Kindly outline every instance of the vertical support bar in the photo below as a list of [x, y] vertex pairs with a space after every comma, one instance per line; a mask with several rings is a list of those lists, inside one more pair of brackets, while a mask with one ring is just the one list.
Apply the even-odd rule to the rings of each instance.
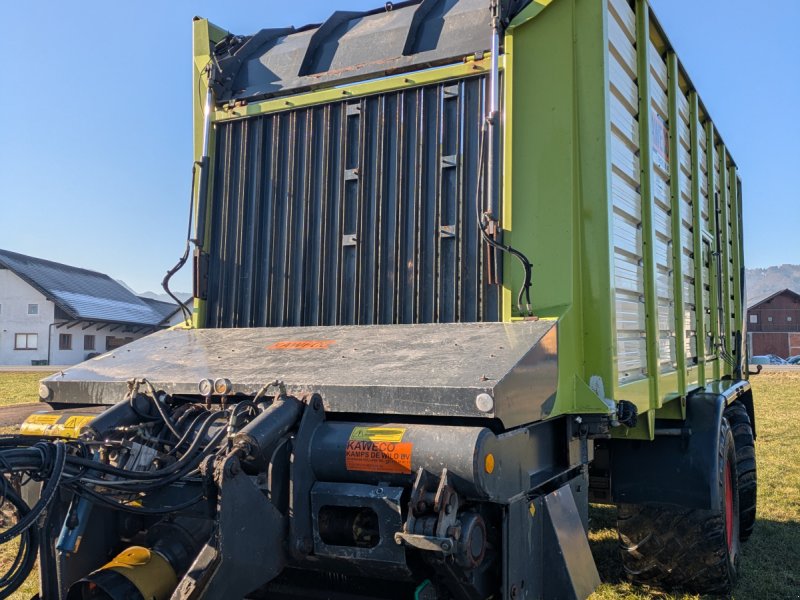
[[[502, 197], [500, 212], [502, 226], [505, 231], [513, 231], [513, 197], [512, 193], [513, 159], [513, 128], [514, 119], [513, 115], [514, 101], [513, 87], [514, 75], [514, 37], [513, 30], [504, 36], [504, 68], [502, 84], [504, 120], [505, 125], [501, 131], [502, 154], [503, 158], [500, 174], [504, 183], [500, 190]], [[510, 282], [510, 277], [504, 276], [500, 300], [501, 305], [498, 312], [501, 322], [511, 322], [513, 314], [513, 292]]]
[[492, 0], [490, 4], [492, 15], [491, 21], [492, 31], [489, 83], [489, 108], [487, 118], [488, 129], [487, 176], [487, 201], [486, 212], [489, 220], [496, 221], [499, 215], [497, 214], [499, 173], [497, 166], [497, 146], [498, 142], [497, 135], [499, 116], [499, 64], [500, 32], [500, 8], [497, 0]]
[[705, 311], [708, 307], [704, 306], [702, 231], [701, 167], [700, 162], [699, 123], [699, 102], [697, 93], [692, 91], [689, 98], [690, 110], [691, 159], [692, 181], [691, 191], [693, 207], [693, 246], [694, 262], [696, 322], [695, 327], [696, 335], [698, 366], [698, 384], [701, 386], [705, 385]]
[[660, 408], [659, 377], [658, 313], [656, 279], [655, 239], [653, 218], [654, 208], [654, 200], [652, 184], [652, 172], [653, 166], [651, 134], [650, 130], [651, 114], [649, 42], [649, 7], [646, 0], [636, 0], [637, 71], [639, 100], [640, 164], [641, 174], [640, 193], [642, 204], [642, 232], [645, 303], [645, 323], [647, 359], [647, 368], [650, 385], [650, 404], [652, 408]]
[[[717, 250], [719, 254], [718, 259], [721, 265], [722, 313], [720, 336], [719, 340], [722, 344], [722, 350], [730, 353], [732, 344], [731, 328], [730, 275], [730, 252], [728, 223], [730, 217], [728, 209], [728, 186], [727, 151], [724, 144], [720, 143], [718, 150], [718, 157], [720, 174], [719, 225], [721, 229], [719, 233], [720, 246]], [[724, 375], [728, 375], [732, 370], [726, 359], [720, 366]]]
[[681, 229], [682, 225], [681, 210], [682, 201], [680, 187], [681, 170], [679, 157], [680, 147], [680, 137], [678, 101], [678, 94], [682, 94], [678, 79], [678, 61], [674, 52], [669, 52], [667, 58], [668, 80], [669, 136], [669, 157], [670, 179], [672, 246], [673, 284], [673, 310], [674, 314], [676, 357], [678, 380], [678, 392], [682, 398], [686, 395], [687, 381], [685, 341], [686, 327], [684, 321], [683, 276], [682, 253], [683, 255]]
[[[736, 166], [732, 164], [729, 169], [729, 178], [731, 207], [729, 216], [731, 224], [731, 242], [730, 246], [733, 274], [733, 305], [732, 309], [734, 326], [731, 332], [732, 336], [738, 330], [743, 339], [745, 334], [743, 305], [742, 274], [743, 263], [741, 259], [740, 214], [740, 203], [738, 194], [737, 175]], [[734, 349], [737, 363], [741, 368], [734, 369], [739, 372], [739, 377], [746, 366], [742, 362], [742, 344], [738, 344]]]
[[711, 323], [711, 329], [715, 358], [713, 368], [713, 380], [719, 380], [721, 376], [720, 357], [717, 345], [720, 335], [720, 326], [718, 301], [719, 297], [718, 288], [723, 283], [717, 279], [717, 271], [715, 267], [715, 262], [719, 257], [715, 258], [717, 237], [715, 232], [716, 222], [716, 212], [715, 191], [716, 181], [714, 157], [715, 140], [715, 129], [711, 119], [706, 120], [706, 150], [708, 181], [710, 232], [713, 238], [712, 249], [712, 256], [710, 261], [709, 270], [711, 309], [710, 315]]
[[737, 211], [736, 215], [738, 225], [737, 236], [739, 247], [739, 272], [741, 280], [740, 285], [741, 301], [742, 363], [743, 377], [747, 376], [749, 348], [747, 308], [746, 304], [747, 294], [747, 286], [745, 274], [745, 264], [743, 230], [743, 198], [741, 181], [737, 175], [735, 181], [737, 192]]
[[[195, 84], [194, 89], [207, 87], [207, 76], [205, 69], [210, 60], [211, 48], [228, 33], [210, 24], [207, 20], [196, 18], [193, 22], [193, 73], [192, 80]], [[200, 96], [193, 93], [193, 153], [194, 161], [199, 161], [204, 154], [204, 148], [215, 148], [215, 137], [213, 127], [208, 131], [208, 135], [204, 135], [205, 115], [205, 107]], [[205, 246], [201, 249], [208, 253], [209, 243], [210, 216], [212, 208], [210, 198], [206, 203], [206, 214], [201, 216], [199, 212], [199, 192], [193, 202], [196, 223], [204, 223], [202, 234]], [[193, 311], [193, 328], [206, 327], [207, 300], [195, 297]], [[194, 258], [194, 289], [198, 288], [198, 279], [205, 274], [205, 258], [201, 255]], [[213, 189], [213, 182], [210, 176], [207, 181], [207, 190]], [[208, 166], [213, 165], [213, 155], [207, 161]]]

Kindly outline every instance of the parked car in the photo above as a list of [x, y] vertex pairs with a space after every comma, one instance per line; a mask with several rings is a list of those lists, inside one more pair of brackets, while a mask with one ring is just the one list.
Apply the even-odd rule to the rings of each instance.
[[773, 354], [767, 355], [760, 355], [751, 357], [750, 364], [757, 365], [780, 365], [787, 364], [786, 360]]

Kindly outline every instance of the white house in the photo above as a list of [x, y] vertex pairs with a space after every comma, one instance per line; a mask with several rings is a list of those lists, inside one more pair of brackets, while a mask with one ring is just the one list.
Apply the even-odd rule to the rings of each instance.
[[6, 251], [0, 249], [0, 365], [30, 365], [35, 364], [70, 365], [115, 348], [154, 331], [182, 321], [180, 309], [177, 305], [139, 297], [105, 274]]

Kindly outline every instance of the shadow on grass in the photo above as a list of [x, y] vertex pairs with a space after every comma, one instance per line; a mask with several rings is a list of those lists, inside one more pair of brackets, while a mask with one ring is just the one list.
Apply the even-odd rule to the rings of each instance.
[[[752, 537], [742, 547], [739, 565], [739, 579], [730, 598], [741, 600], [757, 599], [780, 600], [800, 599], [800, 523], [792, 521], [783, 522], [758, 518]], [[630, 584], [625, 575], [620, 559], [615, 524], [616, 508], [607, 506], [592, 506], [589, 511], [590, 523], [590, 545], [603, 585], [595, 596], [599, 599], [610, 598], [644, 598], [687, 599], [701, 597], [676, 590], [659, 590]]]
[[748, 598], [779, 599], [800, 599], [800, 522], [757, 519], [753, 535], [743, 546], [739, 574], [739, 580], [734, 592], [734, 597], [744, 600]]
[[626, 583], [627, 581], [620, 561], [615, 521], [616, 517], [616, 508], [611, 506], [602, 506], [598, 505], [590, 507], [589, 516], [590, 538], [590, 545], [602, 582], [612, 584]]

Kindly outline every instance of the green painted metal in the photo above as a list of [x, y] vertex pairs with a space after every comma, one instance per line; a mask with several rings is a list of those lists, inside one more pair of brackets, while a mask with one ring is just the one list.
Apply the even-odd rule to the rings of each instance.
[[746, 282], [743, 278], [745, 265], [744, 252], [743, 225], [743, 203], [741, 181], [737, 172], [732, 180], [735, 183], [737, 192], [736, 197], [737, 201], [734, 211], [736, 228], [736, 241], [738, 246], [737, 259], [737, 266], [736, 273], [738, 277], [735, 288], [739, 295], [737, 298], [738, 316], [737, 323], [742, 336], [742, 351], [744, 355], [741, 357], [743, 370], [747, 372], [747, 355], [748, 353], [747, 334], [746, 286]]
[[[732, 310], [734, 326], [729, 339], [735, 339], [736, 331], [740, 331], [743, 337], [745, 333], [743, 308], [742, 253], [742, 243], [740, 227], [741, 204], [738, 193], [737, 176], [737, 170], [735, 165], [729, 165], [729, 184], [731, 204], [730, 216], [731, 228], [731, 242], [730, 246], [733, 276]], [[735, 348], [733, 340], [730, 348]], [[736, 354], [738, 359], [738, 348]]]
[[525, 23], [538, 16], [545, 8], [551, 4], [553, 0], [534, 0], [517, 15], [514, 18], [510, 26], [512, 27], [517, 27]]
[[[613, 367], [613, 291], [608, 284], [611, 278], [610, 209], [607, 199], [610, 188], [607, 169], [608, 127], [606, 87], [607, 57], [604, 51], [606, 12], [601, 4], [570, 1], [554, 2], [529, 20], [523, 16], [511, 22], [505, 40], [506, 61], [505, 86], [506, 131], [504, 145], [503, 226], [507, 240], [533, 261], [534, 285], [533, 306], [536, 316], [559, 318], [559, 390], [552, 414], [568, 412], [604, 412], [608, 410], [586, 383], [593, 374], [601, 378], [607, 387], [617, 378]], [[521, 283], [521, 271], [515, 259], [504, 259], [505, 319], [513, 318], [511, 298]], [[513, 123], [523, 123], [535, 136], [515, 129]], [[579, 267], [591, 260], [592, 273]]]
[[[211, 60], [211, 50], [215, 44], [224, 38], [228, 32], [212, 24], [207, 19], [194, 19], [193, 24], [193, 80], [195, 93], [192, 94], [193, 102], [193, 152], [195, 164], [199, 162], [202, 154], [204, 119], [204, 92], [207, 88], [208, 83], [205, 71]], [[193, 327], [204, 327], [206, 318], [206, 302], [195, 297], [193, 309]], [[206, 244], [209, 238], [211, 220], [211, 206], [209, 201], [207, 208], [206, 229]], [[200, 201], [198, 188], [193, 214], [197, 214]], [[214, 135], [212, 127], [210, 148], [212, 153], [214, 146], [213, 139]], [[213, 181], [209, 178], [209, 190], [213, 188]], [[204, 250], [209, 251], [207, 246]]]
[[683, 273], [681, 232], [682, 224], [680, 208], [682, 204], [680, 182], [682, 175], [679, 157], [680, 149], [678, 95], [682, 93], [680, 89], [677, 57], [674, 52], [669, 52], [667, 57], [668, 79], [670, 179], [672, 243], [672, 258], [674, 301], [675, 340], [678, 384], [677, 389], [678, 396], [685, 397], [687, 390], [687, 382], [685, 342], [685, 333], [686, 327], [684, 322]]
[[650, 386], [650, 408], [661, 407], [662, 401], [659, 390], [659, 354], [658, 303], [656, 286], [657, 268], [655, 253], [655, 238], [653, 218], [654, 202], [652, 183], [653, 160], [652, 156], [651, 121], [650, 64], [649, 56], [650, 16], [646, 0], [637, 0], [635, 9], [636, 17], [636, 37], [639, 103], [639, 126], [640, 150], [639, 155], [641, 175], [640, 192], [642, 201], [643, 257], [645, 300], [646, 311], [645, 318], [647, 361], [647, 369]]
[[[706, 120], [706, 145], [709, 205], [711, 229], [715, 231], [715, 213], [716, 209], [715, 190], [717, 177], [715, 173], [714, 152], [716, 132], [712, 121]], [[711, 310], [710, 314], [712, 339], [716, 348], [721, 335], [718, 303], [719, 295], [718, 287], [721, 283], [716, 276], [716, 263], [718, 259], [716, 245], [716, 240], [713, 236], [709, 241], [713, 254], [710, 258], [711, 304]], [[721, 376], [720, 360], [717, 356], [713, 362], [713, 380], [719, 380]]]
[[696, 319], [695, 329], [697, 336], [697, 355], [698, 359], [697, 374], [698, 385], [703, 386], [706, 380], [706, 353], [705, 348], [706, 310], [711, 308], [705, 305], [703, 289], [703, 264], [701, 174], [701, 161], [699, 100], [696, 92], [691, 92], [689, 96], [690, 112], [691, 159], [692, 183], [691, 191], [693, 207], [693, 234]]
[[[718, 238], [720, 245], [717, 249], [719, 260], [721, 264], [722, 318], [719, 343], [721, 343], [724, 351], [730, 352], [731, 344], [731, 335], [730, 326], [731, 320], [730, 257], [729, 233], [728, 226], [729, 219], [728, 208], [728, 184], [727, 151], [724, 144], [720, 143], [718, 147], [718, 157], [720, 176], [720, 191], [718, 201], [719, 221], [720, 233]], [[731, 374], [731, 367], [727, 360], [722, 360], [720, 366], [723, 377]]]
[[[246, 104], [225, 105], [214, 112], [214, 122], [239, 119], [339, 101], [344, 98], [351, 99], [428, 85], [434, 83], [466, 77], [487, 72], [490, 67], [490, 60], [487, 53], [482, 59], [471, 58], [461, 63], [390, 77], [331, 88], [317, 90], [295, 95]], [[500, 70], [504, 69], [505, 57], [500, 55], [498, 62]]]

